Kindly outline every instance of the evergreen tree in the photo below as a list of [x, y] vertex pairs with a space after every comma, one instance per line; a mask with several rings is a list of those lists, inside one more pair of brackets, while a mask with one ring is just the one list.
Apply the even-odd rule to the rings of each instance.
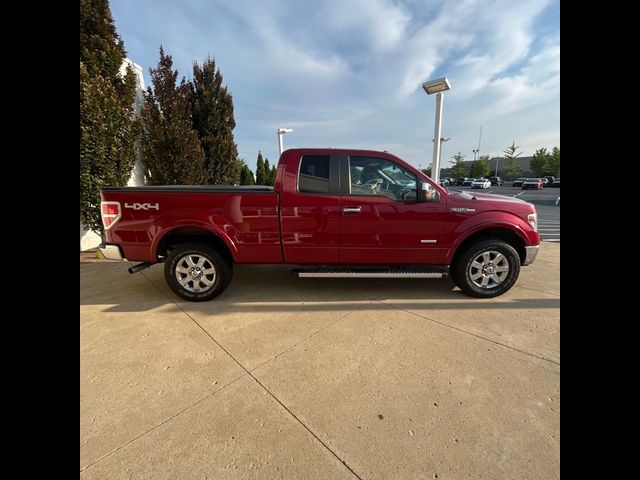
[[136, 158], [135, 141], [139, 133], [139, 123], [135, 120], [133, 106], [135, 95], [135, 75], [129, 67], [124, 77], [119, 72], [126, 54], [123, 43], [117, 33], [107, 0], [80, 0], [80, 220], [94, 231], [102, 233], [103, 229], [100, 213], [100, 189], [105, 185], [121, 186], [126, 185]]
[[271, 170], [269, 176], [269, 185], [273, 186], [275, 184], [275, 180], [277, 169], [276, 165], [271, 166]]
[[517, 149], [521, 147], [515, 145], [514, 141], [511, 146], [506, 149], [503, 153], [505, 154], [505, 170], [507, 178], [511, 179], [517, 177], [521, 170], [515, 159], [520, 156], [523, 152], [516, 153]]
[[142, 114], [144, 129], [142, 144], [146, 181], [152, 185], [174, 185], [179, 184], [192, 185], [206, 183], [207, 176], [204, 167], [204, 154], [197, 133], [192, 127], [191, 115], [190, 88], [184, 78], [177, 84], [178, 72], [173, 70], [172, 56], [165, 54], [161, 45], [158, 67], [150, 69], [153, 87], [149, 87], [145, 96], [145, 102]]
[[273, 185], [271, 174], [272, 170], [270, 165], [268, 159], [265, 158], [264, 163], [264, 185]]
[[255, 180], [252, 172], [242, 158], [237, 160], [240, 166], [240, 174], [239, 181], [240, 185], [255, 185]]
[[459, 152], [451, 158], [454, 159], [449, 162], [454, 164], [451, 168], [451, 175], [456, 178], [462, 177], [466, 177], [468, 175], [467, 171], [467, 167], [464, 162], [465, 156]]
[[265, 164], [261, 153], [259, 150], [257, 158], [256, 177], [256, 182], [255, 180], [256, 185], [266, 185], [266, 179]]
[[530, 169], [539, 177], [543, 176], [548, 170], [548, 165], [551, 155], [547, 152], [546, 148], [539, 148], [534, 154], [530, 163]]
[[223, 78], [213, 59], [207, 57], [201, 66], [196, 62], [193, 66], [193, 79], [190, 83], [193, 109], [192, 114], [193, 125], [198, 134], [205, 156], [205, 168], [208, 176], [207, 180], [209, 184], [232, 184], [238, 179], [241, 167], [237, 160], [237, 147], [234, 141], [233, 132], [235, 125], [234, 113], [232, 97], [226, 86], [221, 85]]

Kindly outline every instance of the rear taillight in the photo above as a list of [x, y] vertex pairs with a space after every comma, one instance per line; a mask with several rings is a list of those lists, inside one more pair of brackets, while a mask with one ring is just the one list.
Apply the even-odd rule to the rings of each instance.
[[106, 231], [113, 226], [121, 217], [121, 206], [119, 202], [111, 201], [102, 201], [101, 204], [101, 213], [103, 225]]

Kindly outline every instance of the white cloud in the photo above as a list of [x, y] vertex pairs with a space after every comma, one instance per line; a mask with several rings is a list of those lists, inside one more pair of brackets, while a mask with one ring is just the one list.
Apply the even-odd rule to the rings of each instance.
[[448, 75], [453, 89], [446, 94], [443, 133], [453, 139], [443, 146], [443, 163], [447, 165], [448, 157], [460, 150], [470, 158], [478, 140], [478, 127], [483, 124], [483, 152], [498, 154], [514, 140], [526, 149], [559, 144], [559, 33], [552, 17], [541, 34], [540, 15], [555, 0], [317, 0], [308, 3], [291, 0], [180, 1], [162, 0], [132, 4], [127, 0], [110, 0], [118, 28], [132, 59], [147, 69], [157, 63], [158, 45], [162, 42], [182, 74], [189, 75], [192, 60], [201, 61], [208, 52], [215, 58], [234, 97], [237, 125], [235, 133], [241, 155], [253, 166], [258, 148], [271, 159], [277, 158], [276, 126], [294, 127], [294, 132], [286, 137], [287, 146], [325, 145], [387, 149], [415, 164], [427, 165], [431, 160], [433, 121], [433, 100], [420, 90], [421, 83], [436, 76]]
[[330, 28], [336, 31], [350, 33], [365, 39], [376, 50], [389, 50], [399, 46], [411, 17], [404, 7], [398, 3], [394, 3], [389, 0], [330, 0], [323, 10], [327, 22]]
[[469, 95], [485, 87], [493, 77], [503, 72], [515, 63], [526, 58], [535, 34], [530, 31], [533, 20], [548, 4], [550, 0], [531, 0], [514, 2], [510, 0], [487, 1], [483, 0], [467, 0], [460, 2], [449, 0], [443, 5], [438, 15], [420, 30], [410, 41], [406, 62], [406, 70], [400, 90], [401, 94], [408, 95], [412, 93], [437, 70], [449, 66], [451, 80], [459, 94]]

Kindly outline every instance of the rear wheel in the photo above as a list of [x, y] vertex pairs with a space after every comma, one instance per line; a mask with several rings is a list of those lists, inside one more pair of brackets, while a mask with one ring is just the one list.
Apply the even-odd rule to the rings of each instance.
[[190, 301], [206, 301], [212, 299], [224, 291], [229, 284], [233, 275], [232, 265], [210, 246], [202, 244], [185, 244], [177, 247], [170, 252], [165, 263], [165, 278], [170, 288], [179, 296]]
[[468, 295], [481, 298], [492, 298], [506, 293], [514, 284], [519, 276], [520, 268], [520, 259], [516, 250], [509, 244], [501, 240], [493, 239], [479, 242], [471, 246], [466, 252], [461, 255], [452, 267], [452, 278], [462, 291]]

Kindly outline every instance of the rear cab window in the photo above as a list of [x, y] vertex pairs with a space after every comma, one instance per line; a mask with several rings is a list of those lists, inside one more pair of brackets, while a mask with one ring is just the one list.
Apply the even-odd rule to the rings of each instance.
[[305, 155], [301, 158], [298, 179], [298, 191], [301, 193], [326, 194], [330, 193], [330, 155]]

